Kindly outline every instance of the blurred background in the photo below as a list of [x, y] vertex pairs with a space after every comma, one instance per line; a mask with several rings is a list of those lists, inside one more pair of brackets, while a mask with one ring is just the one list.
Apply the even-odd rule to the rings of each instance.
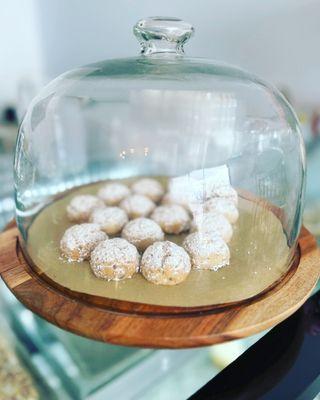
[[[300, 120], [307, 151], [308, 174], [304, 220], [309, 229], [320, 239], [320, 79], [320, 2], [316, 0], [271, 0], [262, 2], [254, 0], [168, 0], [156, 1], [144, 0], [90, 1], [68, 0], [2, 0], [0, 16], [0, 228], [4, 227], [13, 217], [14, 211], [12, 167], [14, 146], [18, 125], [30, 101], [43, 85], [68, 69], [108, 58], [135, 56], [140, 50], [132, 31], [133, 24], [142, 17], [155, 15], [176, 16], [192, 23], [195, 28], [195, 35], [185, 48], [187, 55], [226, 61], [253, 72], [279, 88], [293, 105]], [[6, 363], [9, 375], [2, 373], [3, 381], [8, 382], [8, 376], [25, 390], [23, 399], [41, 398], [41, 393], [52, 393], [52, 398], [67, 399], [104, 399], [117, 392], [119, 398], [162, 399], [176, 391], [175, 399], [184, 398], [211, 377], [254, 342], [257, 338], [231, 343], [220, 351], [219, 347], [179, 352], [127, 349], [92, 342], [61, 331], [40, 320], [24, 308], [1, 285], [2, 307], [0, 325], [5, 337], [0, 341], [0, 370]], [[122, 382], [130, 385], [132, 397], [122, 397], [118, 394], [125, 389]], [[144, 386], [138, 386], [136, 376], [145, 373]], [[148, 371], [155, 367], [158, 373], [149, 378]], [[18, 351], [10, 352], [7, 342]], [[158, 386], [161, 375], [161, 392]], [[177, 364], [185, 366], [176, 370]]]

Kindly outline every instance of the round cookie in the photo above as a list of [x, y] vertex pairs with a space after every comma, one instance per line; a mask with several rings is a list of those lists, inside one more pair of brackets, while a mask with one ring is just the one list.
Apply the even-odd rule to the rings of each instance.
[[146, 217], [154, 210], [155, 206], [154, 202], [147, 197], [142, 195], [134, 194], [126, 198], [120, 203], [120, 207], [126, 212], [130, 219], [132, 219], [142, 217]]
[[207, 212], [213, 212], [218, 213], [224, 215], [231, 224], [235, 224], [239, 217], [239, 213], [234, 201], [229, 198], [215, 197], [206, 201], [204, 205], [204, 211]]
[[209, 197], [211, 198], [215, 197], [224, 198], [230, 199], [237, 207], [238, 201], [238, 194], [236, 190], [230, 185], [222, 185], [220, 186], [216, 186], [212, 189]]
[[76, 222], [80, 223], [83, 222], [87, 222], [93, 210], [100, 207], [104, 207], [103, 201], [95, 196], [87, 194], [83, 195], [78, 195], [72, 198], [66, 209], [68, 219], [72, 222]]
[[187, 211], [182, 206], [175, 204], [165, 205], [157, 207], [153, 212], [151, 216], [151, 219], [158, 223], [164, 232], [170, 234], [179, 234], [189, 229], [190, 225], [190, 217]]
[[161, 203], [163, 205], [179, 205], [183, 207], [188, 211], [190, 210], [190, 204], [185, 196], [179, 195], [175, 193], [169, 192], [167, 192], [163, 197]]
[[140, 179], [134, 183], [131, 187], [132, 191], [136, 194], [144, 195], [145, 196], [149, 198], [153, 201], [156, 202], [160, 201], [160, 200], [164, 194], [164, 190], [160, 182], [154, 179], [148, 178], [142, 178], [144, 179]]
[[113, 238], [102, 242], [92, 251], [90, 261], [91, 268], [96, 277], [110, 281], [117, 281], [132, 277], [137, 271], [138, 273], [140, 256], [136, 248], [126, 240], [121, 238]]
[[98, 224], [100, 227], [100, 229], [109, 235], [114, 235], [120, 232], [124, 226], [128, 221], [128, 217], [124, 210], [118, 207], [105, 207], [103, 208], [95, 209], [89, 218], [90, 222]]
[[191, 260], [192, 266], [195, 269], [201, 269], [212, 270], [216, 271], [220, 268], [229, 264], [230, 260], [230, 253], [229, 249], [227, 245], [222, 238], [218, 236], [214, 236], [207, 233], [195, 232], [187, 236], [183, 242], [183, 246], [189, 255]]
[[216, 236], [220, 236], [227, 244], [231, 239], [233, 234], [233, 230], [231, 225], [229, 221], [222, 214], [210, 212], [205, 212], [199, 216], [192, 222], [191, 227], [191, 231], [194, 232], [198, 231], [203, 233], [207, 233]]
[[147, 247], [151, 245], [155, 242], [164, 240], [164, 234], [161, 228], [157, 223], [150, 219], [144, 218], [138, 218], [131, 221], [124, 226], [122, 233], [122, 237], [137, 247], [139, 251], [144, 251]]
[[106, 234], [100, 230], [100, 228], [97, 224], [85, 223], [81, 224], [72, 226], [66, 230], [60, 242], [60, 246], [61, 254], [69, 261], [75, 261], [80, 262], [89, 258], [91, 251], [102, 241], [108, 238]]
[[130, 189], [125, 185], [121, 183], [115, 182], [111, 183], [108, 183], [101, 188], [98, 192], [98, 197], [108, 206], [115, 206], [119, 204], [123, 199], [130, 195]]
[[169, 241], [165, 241], [163, 242], [156, 242], [147, 248], [143, 255], [140, 268], [143, 275], [149, 282], [160, 285], [175, 285], [184, 281], [190, 272], [191, 268], [190, 258], [183, 248]]

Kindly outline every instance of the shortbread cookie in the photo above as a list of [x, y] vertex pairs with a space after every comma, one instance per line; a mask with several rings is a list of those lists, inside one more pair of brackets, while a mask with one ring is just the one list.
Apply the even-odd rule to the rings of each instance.
[[233, 234], [233, 230], [231, 225], [227, 218], [221, 214], [212, 212], [206, 212], [196, 217], [192, 223], [191, 228], [192, 232], [198, 231], [204, 233], [209, 233], [217, 236], [221, 236], [223, 240], [227, 243], [231, 240]]
[[98, 224], [100, 227], [100, 229], [109, 235], [114, 235], [119, 233], [128, 221], [127, 215], [124, 210], [118, 207], [106, 207], [104, 208], [100, 208], [93, 211], [89, 219], [90, 222]]
[[100, 230], [100, 228], [97, 224], [87, 223], [72, 226], [66, 230], [60, 242], [60, 246], [61, 254], [69, 261], [75, 261], [80, 262], [89, 258], [91, 251], [102, 241], [108, 238], [106, 234]]
[[126, 212], [130, 219], [133, 219], [141, 217], [147, 217], [155, 208], [155, 203], [147, 197], [142, 195], [134, 194], [125, 199], [120, 203], [120, 207]]
[[190, 203], [187, 198], [187, 197], [180, 194], [169, 192], [167, 192], [163, 197], [161, 203], [163, 205], [179, 205], [183, 207], [188, 211], [190, 210]]
[[192, 266], [195, 269], [201, 269], [212, 270], [216, 271], [220, 268], [229, 264], [230, 260], [230, 253], [229, 249], [227, 245], [221, 237], [212, 235], [207, 233], [196, 232], [187, 236], [183, 243], [183, 246], [189, 255], [191, 260]]
[[141, 195], [143, 195], [149, 198], [153, 201], [156, 202], [160, 201], [164, 194], [164, 190], [160, 182], [154, 179], [148, 178], [142, 178], [144, 179], [140, 179], [133, 184], [131, 188], [134, 193]]
[[215, 197], [206, 201], [204, 205], [204, 211], [207, 212], [213, 212], [221, 214], [225, 216], [231, 224], [235, 224], [239, 217], [239, 213], [234, 201], [229, 198]]
[[190, 258], [183, 248], [169, 241], [162, 242], [156, 242], [147, 248], [143, 255], [141, 263], [141, 272], [146, 279], [150, 282], [161, 285], [175, 285], [184, 281], [190, 272], [191, 268]]
[[68, 219], [72, 222], [79, 222], [77, 223], [86, 222], [89, 220], [90, 215], [94, 209], [105, 206], [104, 205], [103, 201], [95, 196], [87, 194], [82, 195], [78, 195], [72, 198], [66, 209]]
[[123, 199], [130, 195], [130, 189], [125, 185], [121, 183], [115, 182], [111, 183], [108, 183], [101, 188], [98, 192], [98, 197], [103, 200], [104, 203], [108, 206], [115, 206], [119, 204]]
[[150, 219], [144, 218], [137, 218], [127, 223], [123, 229], [122, 233], [122, 237], [137, 247], [139, 251], [143, 251], [149, 246], [155, 242], [164, 240], [164, 234], [161, 228], [157, 223]]
[[121, 238], [113, 238], [102, 242], [95, 248], [91, 254], [90, 263], [91, 268], [96, 277], [110, 281], [110, 280], [117, 281], [132, 277], [138, 270], [140, 257], [136, 247], [131, 244], [126, 240]]
[[182, 206], [175, 204], [165, 205], [157, 207], [153, 212], [151, 216], [151, 219], [158, 223], [164, 232], [170, 234], [179, 234], [183, 232], [188, 230], [190, 226], [190, 217], [187, 211]]

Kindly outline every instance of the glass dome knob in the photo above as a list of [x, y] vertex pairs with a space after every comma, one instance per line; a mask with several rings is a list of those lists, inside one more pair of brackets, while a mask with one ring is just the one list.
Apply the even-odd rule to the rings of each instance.
[[193, 35], [194, 29], [192, 25], [177, 18], [167, 17], [151, 17], [139, 20], [134, 27], [134, 33], [141, 45], [141, 54], [149, 55], [157, 53], [169, 53], [182, 54], [184, 53], [183, 46], [186, 41]]

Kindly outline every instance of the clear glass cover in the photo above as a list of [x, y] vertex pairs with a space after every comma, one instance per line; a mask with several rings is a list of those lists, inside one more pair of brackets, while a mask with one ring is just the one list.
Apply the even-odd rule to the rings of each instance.
[[[29, 255], [37, 265], [35, 258], [43, 256], [43, 249], [36, 248], [40, 240], [30, 240], [30, 230], [39, 215], [70, 189], [78, 187], [85, 193], [84, 185], [107, 180], [130, 179], [137, 177], [158, 177], [179, 201], [184, 202], [197, 227], [205, 224], [205, 204], [220, 191], [230, 194], [230, 187], [236, 190], [238, 199], [235, 203], [239, 213], [238, 221], [231, 221], [234, 235], [229, 244], [231, 255], [230, 266], [217, 272], [222, 285], [237, 286], [234, 280], [226, 278], [226, 270], [236, 272], [239, 264], [238, 277], [242, 283], [251, 279], [257, 281], [271, 272], [258, 291], [276, 281], [290, 265], [296, 246], [301, 224], [305, 171], [304, 148], [297, 119], [289, 104], [277, 90], [254, 76], [237, 68], [205, 59], [184, 57], [183, 45], [194, 31], [190, 25], [174, 18], [150, 18], [137, 22], [134, 31], [141, 44], [142, 51], [139, 57], [109, 60], [75, 69], [60, 76], [43, 89], [30, 106], [20, 127], [15, 156], [15, 184], [17, 221]], [[53, 229], [55, 222], [46, 220], [41, 226], [40, 236]], [[240, 299], [257, 294], [244, 284]], [[46, 241], [59, 240], [61, 233], [46, 237]], [[50, 268], [43, 261], [43, 269]], [[61, 217], [67, 228], [66, 218]]]

